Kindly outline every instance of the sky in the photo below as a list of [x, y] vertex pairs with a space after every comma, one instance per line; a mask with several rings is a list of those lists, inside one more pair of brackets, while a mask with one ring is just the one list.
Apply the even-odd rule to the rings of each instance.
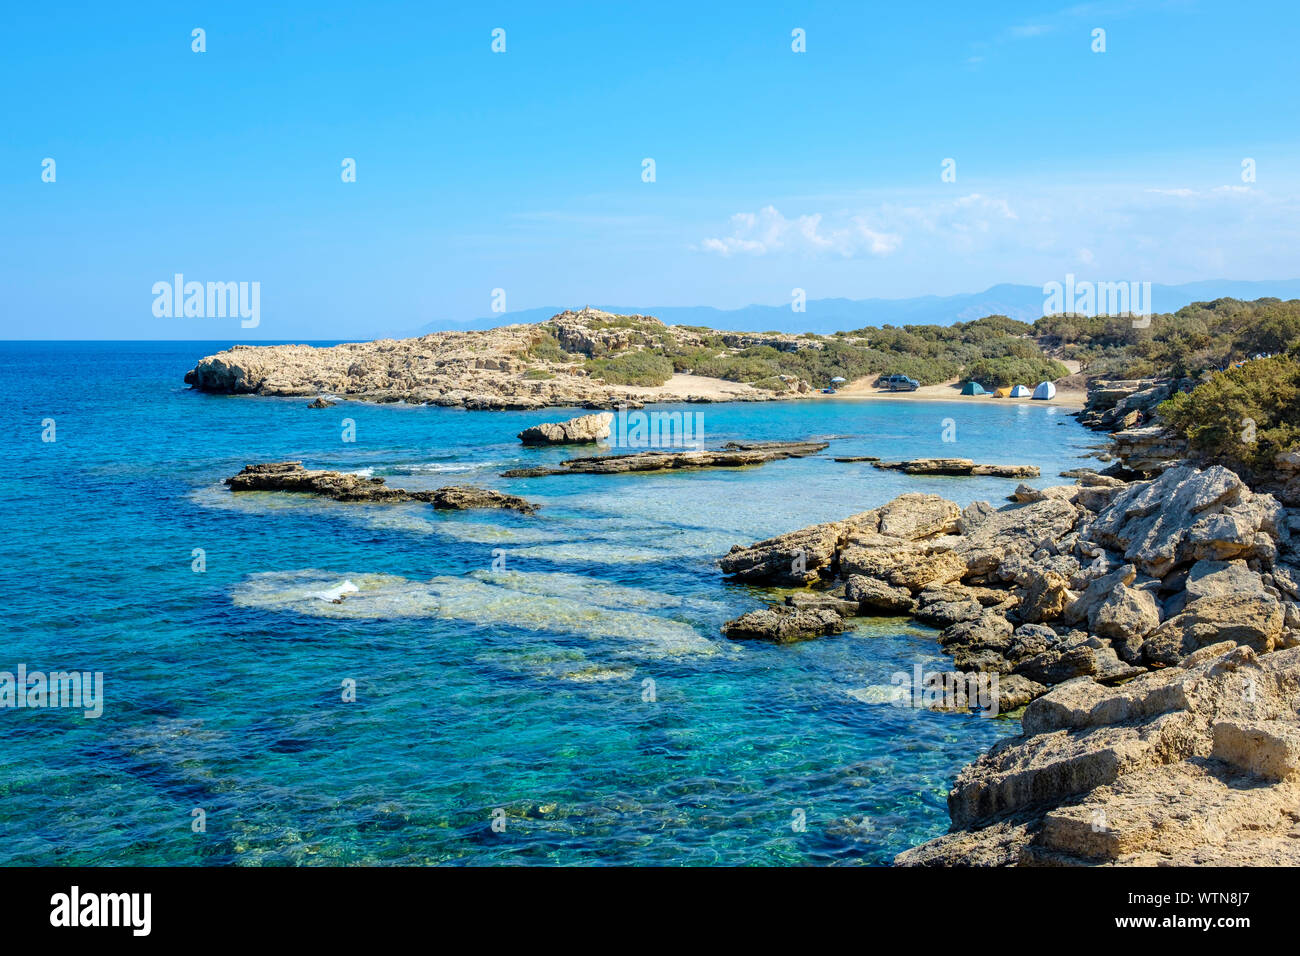
[[[536, 307], [782, 304], [801, 288], [808, 299], [948, 295], [1006, 282], [1040, 285], [1071, 274], [1101, 282], [1300, 278], [1300, 86], [1294, 77], [1300, 10], [1294, 3], [1161, 0], [1060, 5], [1054, 2], [806, 3], [340, 3], [4, 4], [0, 22], [0, 338], [318, 340], [366, 337]], [[257, 326], [232, 316], [170, 314], [155, 290], [179, 273], [189, 282], [257, 282]], [[493, 51], [493, 31], [504, 30], [504, 52]]]

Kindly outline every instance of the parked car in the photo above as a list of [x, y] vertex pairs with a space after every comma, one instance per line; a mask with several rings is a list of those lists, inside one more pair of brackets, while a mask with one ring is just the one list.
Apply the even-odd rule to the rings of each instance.
[[908, 376], [900, 374], [895, 374], [881, 379], [881, 387], [885, 388], [891, 391], [914, 391], [920, 387], [920, 382]]

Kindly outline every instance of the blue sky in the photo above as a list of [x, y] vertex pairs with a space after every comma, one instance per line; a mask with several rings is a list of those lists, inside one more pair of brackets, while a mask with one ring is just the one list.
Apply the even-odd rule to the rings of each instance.
[[[318, 339], [364, 337], [490, 314], [493, 289], [505, 289], [508, 310], [589, 303], [737, 306], [788, 301], [795, 286], [816, 297], [897, 297], [975, 291], [1003, 281], [1039, 285], [1070, 273], [1111, 282], [1300, 277], [1300, 132], [1294, 64], [1300, 12], [1285, 2], [853, 3], [452, 4], [312, 3], [7, 4], [0, 23], [0, 207], [1, 337]], [[260, 282], [260, 326], [244, 331], [232, 318], [156, 318], [152, 285], [181, 272], [187, 280]], [[356, 159], [357, 182], [341, 182], [341, 162]], [[206, 53], [191, 52], [193, 28], [206, 30]], [[492, 29], [506, 30], [506, 53], [492, 53]], [[791, 51], [792, 29], [806, 31], [806, 53]], [[56, 160], [56, 182], [41, 182], [44, 158]], [[642, 182], [642, 159], [655, 159], [656, 181]], [[956, 182], [940, 180], [944, 159], [956, 160]], [[1106, 30], [1106, 52], [1092, 52], [1094, 28]], [[1255, 160], [1256, 181], [1242, 182], [1242, 160]]]

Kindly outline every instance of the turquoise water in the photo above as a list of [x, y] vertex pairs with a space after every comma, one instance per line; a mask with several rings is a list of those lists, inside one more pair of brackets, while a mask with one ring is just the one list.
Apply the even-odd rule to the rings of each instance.
[[[707, 442], [836, 436], [826, 457], [773, 463], [754, 469], [672, 474], [499, 479], [502, 469], [566, 458], [564, 451], [523, 449], [513, 437], [525, 425], [571, 413], [498, 413], [349, 403], [308, 411], [307, 401], [197, 395], [180, 382], [184, 371], [219, 344], [32, 344], [0, 343], [0, 408], [11, 453], [0, 486], [0, 574], [10, 635], [0, 669], [103, 671], [105, 711], [96, 721], [75, 710], [0, 710], [0, 864], [778, 864], [877, 863], [948, 828], [944, 797], [957, 770], [1017, 724], [871, 704], [894, 672], [943, 664], [932, 631], [894, 619], [867, 619], [848, 634], [786, 647], [731, 644], [717, 633], [722, 621], [760, 605], [759, 592], [724, 583], [713, 562], [732, 545], [863, 510], [908, 490], [937, 491], [959, 502], [1004, 497], [1017, 483], [994, 479], [915, 478], [831, 461], [829, 455], [950, 455], [1042, 466], [1046, 485], [1096, 440], [1059, 408], [854, 400], [700, 406]], [[231, 496], [220, 483], [247, 463], [283, 459], [377, 474], [408, 488], [472, 482], [527, 496], [544, 507], [534, 518], [508, 512], [436, 513], [425, 505], [355, 506], [269, 494]], [[348, 581], [360, 589], [339, 605], [313, 596]], [[41, 442], [43, 419], [54, 418], [57, 441]], [[344, 417], [355, 420], [356, 442], [341, 441]], [[193, 809], [206, 812], [206, 832], [192, 832]], [[193, 571], [193, 549], [204, 550], [205, 571]], [[356, 701], [344, 702], [343, 681], [355, 681]], [[948, 417], [958, 441], [940, 441]]]

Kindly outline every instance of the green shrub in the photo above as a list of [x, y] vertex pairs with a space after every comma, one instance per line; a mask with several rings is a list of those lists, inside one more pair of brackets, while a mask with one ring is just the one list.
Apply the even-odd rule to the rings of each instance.
[[525, 353], [529, 358], [540, 361], [557, 362], [566, 362], [572, 359], [571, 354], [564, 351], [555, 335], [548, 328], [539, 332], [532, 344], [527, 348]]
[[1045, 357], [1030, 357], [1010, 355], [993, 358], [987, 358], [976, 360], [964, 368], [958, 377], [964, 380], [973, 380], [987, 388], [993, 388], [1021, 384], [1031, 387], [1042, 381], [1059, 379], [1069, 374], [1069, 370], [1060, 363]]
[[624, 352], [616, 356], [589, 359], [584, 363], [590, 375], [611, 384], [646, 386], [662, 385], [670, 379], [674, 370], [672, 361], [665, 356], [646, 350]]
[[1250, 471], [1268, 472], [1277, 452], [1294, 450], [1300, 442], [1300, 363], [1287, 355], [1253, 361], [1214, 375], [1189, 392], [1176, 394], [1159, 406], [1158, 413], [1161, 420], [1187, 439], [1191, 448], [1207, 459]]

